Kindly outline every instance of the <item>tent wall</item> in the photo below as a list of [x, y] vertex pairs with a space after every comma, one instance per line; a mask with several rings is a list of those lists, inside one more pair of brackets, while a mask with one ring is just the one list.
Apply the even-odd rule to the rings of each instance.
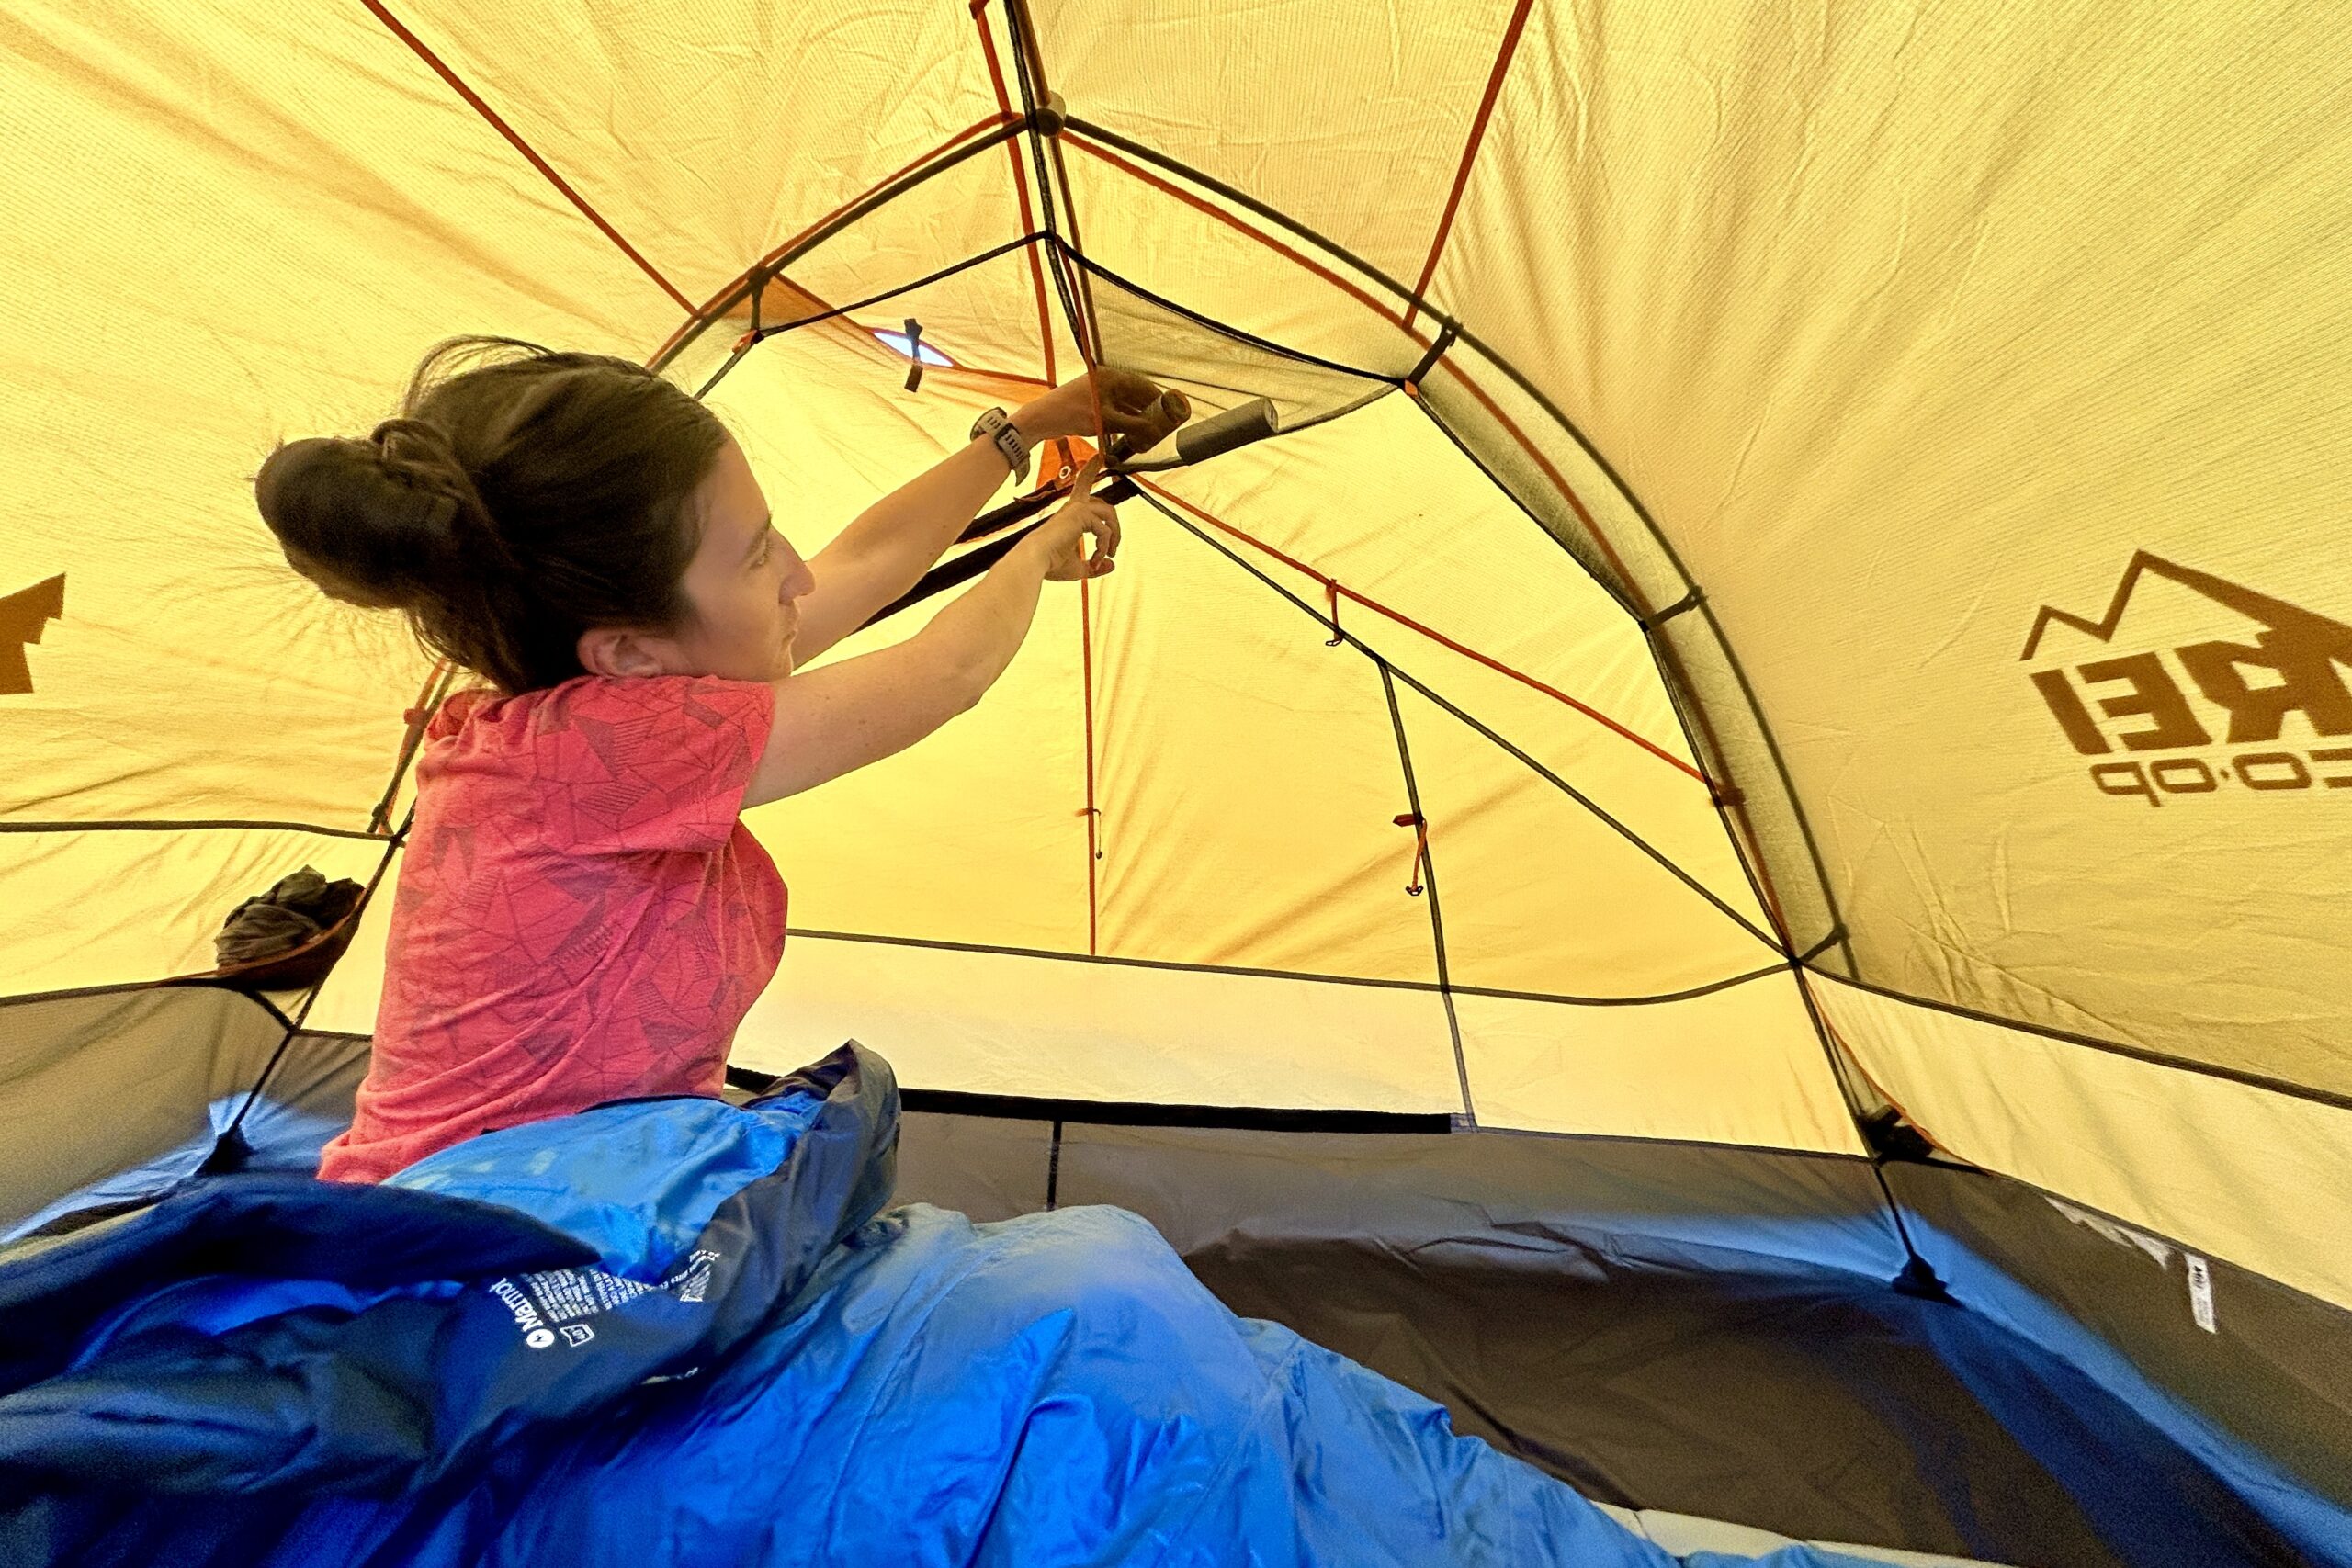
[[1817, 987], [1826, 1015], [1876, 1083], [1951, 1153], [2211, 1252], [2341, 1306], [2352, 1305], [2352, 1267], [2341, 1242], [2352, 1230], [2352, 1169], [2343, 1154], [2352, 1132], [2352, 1110], [2293, 1093], [2172, 1067], [2070, 1041], [1882, 997], [1831, 980]]
[[[19, 283], [0, 295], [0, 449], [25, 457], [0, 466], [0, 593], [62, 573], [65, 612], [30, 649], [34, 690], [0, 698], [0, 812], [22, 820], [251, 820], [360, 828], [386, 783], [424, 661], [394, 625], [330, 604], [288, 573], [254, 516], [247, 479], [276, 439], [328, 429], [368, 429], [432, 338], [470, 324], [582, 346], [643, 353], [680, 310], [460, 99], [433, 85], [412, 52], [362, 8], [311, 14], [223, 2], [170, 9], [33, 3], [0, 16], [0, 140], [12, 150], [0, 192], [0, 267]], [[0, 909], [17, 911], [47, 893], [0, 882]]]
[[132, 822], [0, 831], [0, 942], [5, 944], [8, 994], [26, 996], [124, 986], [211, 971], [219, 962], [213, 941], [231, 909], [306, 863], [328, 877], [368, 883], [386, 859], [387, 842], [355, 831], [324, 832], [289, 826]]
[[[2289, 5], [2192, 5], [2132, 16], [2082, 5], [1941, 10], [1544, 6], [1533, 7], [1430, 289], [1542, 389], [1613, 468], [1702, 590], [1778, 744], [1860, 980], [2007, 1018], [2339, 1092], [2352, 1085], [2352, 959], [2325, 911], [2352, 893], [2327, 761], [2352, 728], [2339, 661], [2352, 646], [2352, 560], [2321, 544], [2346, 509], [2352, 404], [2334, 367], [2352, 320], [2352, 257], [2334, 240], [2352, 216], [2340, 31], [2327, 14]], [[2134, 570], [2143, 552], [2277, 599], [2285, 612]], [[2090, 716], [2078, 749], [2030, 676], [2058, 670]], [[1751, 794], [1774, 775], [1773, 761], [1735, 725], [1733, 771]], [[1627, 590], [1654, 608], [1683, 590], [1635, 552]], [[1812, 870], [1794, 835], [1771, 835], [1772, 874], [1788, 886]], [[2214, 694], [2279, 683], [2293, 671], [2298, 708]], [[2073, 616], [2030, 648], [2045, 604]]]
[[2352, 1367], [2344, 1311], [2222, 1259], [2204, 1258], [2212, 1311], [2201, 1320], [2184, 1248], [1999, 1176], [1943, 1164], [1904, 1163], [1888, 1166], [1887, 1178], [1924, 1250], [1967, 1305], [1999, 1315], [2025, 1333], [2054, 1322], [2059, 1332], [2042, 1331], [2053, 1348], [2080, 1356], [2096, 1346], [2127, 1359], [2145, 1386], [2138, 1397], [2149, 1409], [2166, 1397], [2180, 1400], [2211, 1428], [2211, 1453], [2260, 1454], [2296, 1485], [2352, 1510]]
[[219, 1139], [233, 1123], [248, 1152], [247, 1168], [313, 1169], [322, 1143], [348, 1122], [353, 1095], [367, 1061], [366, 1040], [291, 1034], [285, 1015], [254, 998], [211, 986], [98, 991], [0, 1004], [0, 1145], [10, 1152], [0, 1170], [0, 1241], [51, 1226], [79, 1227], [99, 1213], [149, 1202], [203, 1167]]

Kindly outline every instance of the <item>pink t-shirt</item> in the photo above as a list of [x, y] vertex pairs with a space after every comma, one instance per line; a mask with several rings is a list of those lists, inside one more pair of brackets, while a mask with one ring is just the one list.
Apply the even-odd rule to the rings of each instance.
[[486, 1131], [573, 1112], [607, 1100], [651, 1095], [718, 1093], [732, 1033], [781, 961], [787, 893], [770, 858], [737, 817], [769, 733], [775, 694], [767, 684], [705, 677], [583, 678], [511, 698], [472, 690], [450, 697], [427, 728], [416, 814], [398, 878], [373, 1054], [351, 1128], [326, 1145], [320, 1173], [330, 1179], [375, 1181], [433, 1152]]

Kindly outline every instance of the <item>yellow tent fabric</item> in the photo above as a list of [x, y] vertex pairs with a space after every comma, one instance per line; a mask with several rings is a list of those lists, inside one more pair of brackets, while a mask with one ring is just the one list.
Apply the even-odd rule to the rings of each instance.
[[[797, 936], [736, 1055], [777, 1069], [856, 1033], [923, 1088], [1182, 1104], [1444, 1112], [1480, 1126], [1860, 1154], [1858, 1120], [1892, 1106], [1951, 1153], [2352, 1306], [2352, 967], [2343, 911], [2352, 892], [2352, 558], [2334, 543], [2347, 499], [2352, 180], [2344, 29], [2316, 6], [1660, 5], [1542, 0], [1035, 5], [1032, 51], [998, 6], [468, 5], [19, 4], [0, 16], [0, 973], [14, 998], [102, 992], [201, 971], [220, 915], [287, 869], [396, 878], [401, 742], [432, 672], [395, 627], [324, 603], [277, 563], [245, 480], [275, 438], [368, 424], [430, 341], [482, 330], [657, 360], [728, 419], [804, 550], [961, 437], [973, 413], [1101, 353], [1183, 385], [1207, 411], [1271, 396], [1290, 433], [1185, 471], [1129, 507], [1122, 572], [1049, 604], [1014, 669], [979, 710], [915, 752], [751, 818], [792, 882]], [[107, 1036], [13, 1006], [0, 1119], [20, 1132]], [[381, 897], [302, 1021], [364, 1036], [381, 975]], [[903, 390], [904, 362], [870, 334], [913, 316], [954, 365]], [[92, 1066], [78, 1092], [133, 1092]]]

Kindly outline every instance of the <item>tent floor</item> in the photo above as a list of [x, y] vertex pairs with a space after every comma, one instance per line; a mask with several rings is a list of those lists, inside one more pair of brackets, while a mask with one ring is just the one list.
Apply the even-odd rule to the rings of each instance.
[[1456, 1427], [1530, 1461], [1600, 1502], [1698, 1517], [1729, 1517], [1795, 1540], [1882, 1541], [1965, 1557], [1994, 1557], [2053, 1568], [2116, 1562], [2065, 1489], [1939, 1359], [1920, 1316], [1954, 1310], [1869, 1287], [1612, 1269], [1598, 1275], [1576, 1258], [1555, 1274], [1430, 1265], [1343, 1244], [1264, 1247], [1238, 1239], [1187, 1258], [1195, 1273], [1237, 1313], [1278, 1321], [1449, 1406]]
[[[1793, 1539], [1747, 1526], [1657, 1510], [1632, 1510], [1602, 1505], [1614, 1517], [1678, 1557], [1706, 1551], [1731, 1555], [1760, 1555], [1795, 1542]], [[1984, 1561], [1832, 1541], [1804, 1542], [1891, 1568], [2000, 1568]]]
[[1745, 1551], [1792, 1540], [1882, 1542], [1941, 1562], [1986, 1561], [2054, 1568], [2292, 1563], [2301, 1559], [2214, 1478], [2079, 1371], [1969, 1309], [1892, 1289], [1905, 1256], [1867, 1164], [1742, 1149], [1525, 1136], [1064, 1122], [943, 1111], [916, 1093], [903, 1124], [899, 1200], [931, 1201], [985, 1220], [1049, 1207], [1109, 1202], [1150, 1218], [1207, 1286], [1238, 1314], [1277, 1321], [1448, 1406], [1456, 1427], [1532, 1461], [1604, 1505], [1655, 1511], [1676, 1550], [1694, 1550], [1673, 1516], [1746, 1520]]

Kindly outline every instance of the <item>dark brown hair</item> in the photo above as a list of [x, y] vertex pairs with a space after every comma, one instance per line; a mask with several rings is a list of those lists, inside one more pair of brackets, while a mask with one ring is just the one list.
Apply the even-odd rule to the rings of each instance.
[[513, 694], [549, 686], [583, 672], [575, 649], [582, 632], [604, 625], [673, 630], [691, 616], [681, 579], [700, 540], [689, 502], [729, 436], [712, 412], [661, 376], [622, 358], [551, 350], [513, 339], [461, 336], [436, 345], [418, 366], [397, 415], [362, 439], [321, 436], [284, 444], [265, 462], [254, 482], [261, 514], [297, 568], [347, 602], [404, 610], [424, 645]]

